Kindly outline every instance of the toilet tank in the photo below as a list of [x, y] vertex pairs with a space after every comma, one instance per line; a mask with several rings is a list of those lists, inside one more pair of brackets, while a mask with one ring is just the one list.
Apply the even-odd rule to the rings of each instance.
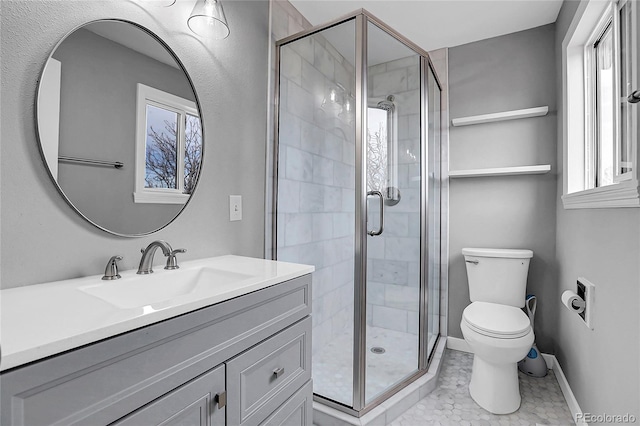
[[525, 303], [527, 278], [530, 260], [534, 254], [531, 250], [511, 249], [465, 248], [461, 250], [464, 256], [467, 271], [470, 297], [471, 302], [479, 301], [502, 304], [517, 307], [523, 307]]

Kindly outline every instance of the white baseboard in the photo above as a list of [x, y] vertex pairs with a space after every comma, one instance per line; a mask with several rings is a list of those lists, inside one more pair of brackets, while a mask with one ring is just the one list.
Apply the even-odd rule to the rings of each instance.
[[[577, 420], [577, 414], [582, 412], [559, 363], [554, 354], [542, 354], [548, 368], [553, 370], [563, 395], [567, 403], [569, 409], [577, 426], [586, 426], [587, 424], [583, 419]], [[470, 353], [472, 352], [467, 342], [463, 339], [448, 336], [447, 339], [447, 348], [453, 350]]]
[[450, 349], [468, 353], [472, 353], [472, 352], [468, 344], [464, 339], [448, 336], [447, 339], [447, 348]]
[[556, 357], [550, 354], [542, 354], [549, 368], [553, 370], [561, 390], [566, 401], [575, 423], [578, 426], [585, 426], [589, 424], [582, 419], [578, 419], [577, 413], [583, 413], [572, 391], [561, 367]]

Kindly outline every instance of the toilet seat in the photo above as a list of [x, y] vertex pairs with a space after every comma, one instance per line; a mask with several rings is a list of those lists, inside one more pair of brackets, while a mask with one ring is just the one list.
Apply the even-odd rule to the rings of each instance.
[[530, 321], [526, 314], [520, 309], [512, 306], [498, 304], [485, 302], [473, 302], [463, 310], [462, 319], [471, 330], [483, 335], [499, 339], [513, 339], [525, 336], [531, 331]]

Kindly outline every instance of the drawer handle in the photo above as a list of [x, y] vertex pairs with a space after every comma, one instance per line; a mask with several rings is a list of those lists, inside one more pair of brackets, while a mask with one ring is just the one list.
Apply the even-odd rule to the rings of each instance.
[[220, 409], [225, 407], [227, 403], [227, 395], [226, 390], [215, 395], [215, 400], [217, 403], [218, 408]]
[[273, 375], [274, 375], [276, 379], [283, 375], [285, 370], [284, 368], [277, 368], [273, 371]]

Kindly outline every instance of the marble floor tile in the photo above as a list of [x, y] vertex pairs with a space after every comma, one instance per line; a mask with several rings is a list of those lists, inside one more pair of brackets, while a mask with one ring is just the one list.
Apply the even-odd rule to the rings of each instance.
[[471, 376], [473, 358], [472, 354], [457, 351], [447, 350], [445, 354], [442, 369], [436, 389], [392, 422], [390, 426], [438, 426], [453, 425], [458, 426], [485, 425], [489, 426], [532, 425], [574, 425], [571, 414], [552, 370], [543, 378], [533, 378], [519, 372], [520, 389], [522, 401], [519, 411], [506, 415], [491, 414], [477, 405], [469, 395], [468, 386]]

